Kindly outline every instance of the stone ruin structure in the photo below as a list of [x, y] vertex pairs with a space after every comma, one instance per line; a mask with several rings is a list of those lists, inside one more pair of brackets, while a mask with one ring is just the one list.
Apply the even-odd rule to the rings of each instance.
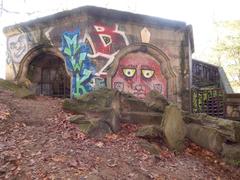
[[[79, 125], [79, 127], [91, 136], [103, 136], [107, 133], [118, 132], [121, 122], [142, 123], [148, 124], [137, 132], [138, 137], [163, 138], [170, 148], [181, 151], [184, 147], [184, 138], [188, 138], [197, 144], [219, 154], [238, 165], [240, 161], [240, 133], [240, 122], [209, 116], [205, 114], [192, 114], [186, 111], [209, 112], [211, 107], [213, 115], [217, 113], [218, 117], [223, 117], [224, 108], [220, 111], [221, 104], [213, 102], [215, 95], [222, 98], [218, 92], [207, 92], [206, 97], [202, 91], [197, 90], [195, 98], [191, 88], [193, 79], [196, 87], [221, 86], [219, 71], [216, 67], [196, 61], [192, 61], [191, 56], [194, 50], [192, 27], [182, 22], [96, 7], [85, 6], [69, 11], [65, 11], [49, 16], [11, 26], [5, 28], [4, 32], [7, 37], [7, 50], [8, 56], [6, 68], [6, 79], [26, 84], [37, 94], [54, 96], [73, 97], [64, 101], [63, 108], [69, 110], [74, 111], [77, 115], [71, 118], [70, 121]], [[228, 96], [226, 100], [231, 106], [237, 102], [232, 102], [232, 96]], [[228, 93], [228, 89], [224, 84], [224, 90]], [[196, 99], [195, 104], [190, 98]], [[215, 113], [215, 106], [219, 110]]]
[[4, 32], [7, 38], [7, 50], [8, 56], [6, 68], [6, 79], [26, 83], [38, 94], [57, 96], [73, 97], [78, 98], [83, 95], [100, 88], [106, 87], [129, 93], [141, 99], [143, 98], [152, 90], [158, 91], [170, 101], [175, 102], [184, 109], [188, 110], [190, 104], [191, 68], [191, 56], [194, 50], [192, 27], [183, 22], [164, 19], [137, 14], [130, 13], [96, 7], [86, 6], [30, 21], [10, 26], [5, 28]]

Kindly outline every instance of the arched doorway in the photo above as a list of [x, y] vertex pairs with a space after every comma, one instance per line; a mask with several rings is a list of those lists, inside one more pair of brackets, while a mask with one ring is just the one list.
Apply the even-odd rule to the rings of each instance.
[[53, 96], [58, 97], [69, 97], [70, 95], [70, 78], [66, 73], [64, 61], [60, 58], [54, 55], [46, 53], [43, 52], [38, 55], [32, 59], [28, 66], [27, 75], [27, 79], [29, 79], [34, 87], [36, 94], [41, 95]]
[[30, 88], [38, 94], [51, 96], [62, 97], [70, 97], [70, 76], [67, 74], [65, 66], [64, 58], [59, 50], [55, 48], [43, 45], [39, 45], [29, 50], [20, 63], [18, 73], [15, 79], [18, 83], [23, 83], [30, 80], [31, 82]]

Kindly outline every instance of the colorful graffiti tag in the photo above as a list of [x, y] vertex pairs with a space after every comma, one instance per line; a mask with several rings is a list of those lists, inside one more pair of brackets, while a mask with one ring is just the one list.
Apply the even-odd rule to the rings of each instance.
[[120, 91], [131, 93], [137, 97], [141, 99], [143, 99], [151, 90], [155, 90], [161, 92], [165, 97], [166, 95], [166, 80], [163, 76], [161, 72], [160, 63], [155, 59], [151, 56], [147, 54], [140, 52], [136, 52], [138, 53], [131, 53], [127, 55], [121, 59], [119, 61], [117, 69], [113, 77], [112, 78], [112, 88], [117, 89]]
[[[97, 24], [99, 25], [94, 25], [89, 34], [87, 31], [81, 41], [86, 43], [80, 43], [80, 35], [79, 31], [73, 32], [64, 32], [62, 38], [62, 52], [66, 59], [66, 64], [68, 72], [71, 74], [72, 82], [72, 88], [71, 92], [73, 97], [78, 97], [82, 95], [95, 89], [98, 89], [106, 86], [104, 77], [107, 75], [103, 71], [112, 63], [115, 56], [119, 51], [119, 49], [129, 44], [124, 32], [119, 30], [117, 24], [114, 24], [114, 26], [106, 26]], [[100, 67], [92, 64], [89, 58], [93, 59], [98, 58], [105, 62]], [[98, 71], [96, 73], [96, 67], [98, 67]], [[92, 50], [90, 54], [90, 46]], [[100, 62], [99, 59], [95, 62]]]
[[109, 55], [114, 53], [114, 52], [118, 50], [113, 48], [115, 47], [112, 45], [118, 43], [118, 46], [124, 46], [129, 44], [124, 32], [119, 30], [118, 31], [118, 26], [119, 25], [115, 24], [112, 26], [107, 26], [99, 24], [97, 24], [93, 26], [93, 29], [90, 34], [91, 38], [93, 38], [94, 39], [93, 44], [96, 52], [100, 54], [105, 54]]
[[95, 73], [95, 66], [92, 64], [87, 55], [89, 51], [89, 47], [87, 44], [83, 43], [79, 43], [80, 33], [80, 31], [77, 31], [73, 32], [64, 32], [62, 38], [62, 53], [63, 53], [65, 57], [65, 61], [67, 68], [68, 72], [71, 74], [71, 96], [77, 98], [86, 93], [92, 91], [92, 78]]
[[84, 41], [90, 42], [89, 43], [93, 51], [93, 53], [87, 55], [91, 58], [100, 58], [105, 59], [105, 63], [97, 73], [97, 75], [101, 75], [108, 66], [112, 63], [115, 56], [119, 51], [122, 48], [130, 44], [126, 36], [124, 31], [120, 31], [119, 28], [118, 24], [114, 24], [113, 26], [107, 26], [99, 23], [94, 25], [90, 32], [85, 34]]

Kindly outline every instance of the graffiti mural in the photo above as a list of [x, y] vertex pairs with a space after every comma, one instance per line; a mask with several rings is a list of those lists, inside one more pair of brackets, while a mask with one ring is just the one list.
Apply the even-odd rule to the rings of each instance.
[[77, 98], [86, 93], [92, 91], [93, 87], [92, 86], [92, 80], [93, 76], [95, 73], [95, 66], [92, 64], [87, 55], [89, 52], [89, 47], [87, 44], [83, 43], [79, 43], [80, 35], [80, 31], [75, 31], [77, 32], [64, 32], [62, 38], [62, 53], [63, 53], [65, 57], [65, 61], [68, 72], [71, 74], [71, 96]]
[[17, 74], [19, 66], [19, 64], [24, 56], [28, 51], [30, 46], [30, 44], [27, 37], [27, 34], [22, 34], [18, 35], [12, 36], [7, 39], [7, 55], [8, 53], [7, 60], [7, 64], [9, 68], [13, 71], [13, 78], [15, 78]]
[[7, 45], [9, 58], [7, 63], [9, 64], [10, 62], [19, 63], [25, 54], [27, 53], [28, 49], [28, 41], [26, 35], [22, 34], [20, 35], [14, 36], [9, 38], [7, 42]]
[[120, 91], [131, 93], [137, 97], [141, 99], [143, 99], [151, 90], [155, 90], [161, 93], [165, 96], [166, 96], [166, 80], [163, 76], [161, 72], [160, 63], [155, 59], [151, 56], [147, 54], [140, 52], [136, 52], [138, 53], [131, 53], [119, 60], [118, 66], [116, 71], [112, 78], [112, 88], [117, 89]]
[[112, 63], [115, 56], [119, 51], [122, 48], [130, 44], [125, 34], [125, 32], [119, 30], [119, 28], [118, 24], [114, 24], [113, 26], [108, 26], [100, 24], [94, 24], [93, 27], [90, 32], [85, 34], [84, 41], [87, 41], [90, 45], [92, 49], [92, 54], [87, 55], [91, 58], [100, 58], [105, 59], [105, 62], [101, 68], [97, 73], [96, 75], [100, 75], [103, 74], [104, 70]]
[[8, 71], [13, 71], [13, 76], [9, 79], [15, 79], [17, 75], [19, 72], [20, 65], [22, 61], [29, 51], [31, 49], [39, 45], [47, 44], [51, 44], [51, 41], [49, 33], [53, 30], [53, 27], [48, 27], [44, 29], [39, 28], [34, 30], [30, 27], [26, 26], [19, 26], [16, 30], [16, 34], [7, 38], [7, 55], [8, 53], [7, 61], [7, 65]]

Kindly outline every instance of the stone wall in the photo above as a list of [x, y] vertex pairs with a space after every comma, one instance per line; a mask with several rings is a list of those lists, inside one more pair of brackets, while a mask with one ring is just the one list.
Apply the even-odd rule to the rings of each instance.
[[225, 94], [225, 114], [226, 118], [235, 120], [240, 121], [240, 94]]
[[108, 87], [131, 93], [143, 99], [150, 90], [157, 90], [170, 100], [176, 102], [185, 109], [189, 109], [190, 81], [190, 70], [191, 54], [194, 49], [193, 45], [192, 28], [183, 22], [174, 21], [130, 13], [94, 7], [82, 7], [71, 11], [66, 11], [50, 16], [8, 27], [4, 29], [7, 39], [8, 54], [6, 75], [7, 79], [12, 80], [22, 81], [27, 78], [28, 65], [37, 56], [42, 53], [54, 55], [65, 61], [66, 70], [71, 78], [71, 96], [76, 97], [102, 87], [108, 86]]

